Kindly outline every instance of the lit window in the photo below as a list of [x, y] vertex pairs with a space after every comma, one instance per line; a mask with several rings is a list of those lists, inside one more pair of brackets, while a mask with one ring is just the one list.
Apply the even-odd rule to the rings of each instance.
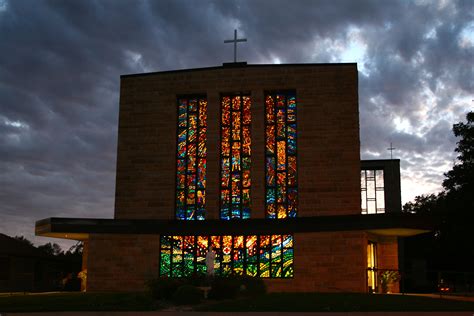
[[250, 131], [251, 115], [251, 100], [249, 95], [235, 95], [233, 96], [223, 96], [221, 100], [221, 171], [220, 194], [220, 218], [226, 220], [235, 218], [240, 219], [245, 219], [250, 217], [250, 195], [251, 179], [250, 175], [251, 157], [251, 135]]
[[372, 293], [377, 291], [377, 248], [375, 243], [370, 241], [369, 242], [367, 246], [367, 262], [368, 284], [368, 288], [370, 293]]
[[177, 179], [176, 202], [176, 218], [182, 220], [205, 220], [206, 174], [206, 143], [207, 121], [207, 100], [203, 97], [183, 97], [178, 99], [178, 124], [177, 147]]
[[296, 98], [294, 92], [267, 94], [265, 97], [265, 133], [266, 137], [265, 162], [266, 198], [266, 218], [279, 218], [296, 217], [297, 211], [297, 152], [296, 139], [297, 135], [296, 114]]
[[384, 171], [380, 169], [375, 170], [361, 170], [361, 210], [363, 214], [368, 214], [385, 213], [385, 203], [384, 180]]
[[205, 275], [207, 270], [205, 258], [210, 245], [216, 254], [214, 266], [216, 276], [245, 275], [266, 278], [293, 278], [293, 235], [255, 235], [241, 236], [161, 236], [160, 245], [160, 276], [177, 277], [186, 277], [194, 275]]

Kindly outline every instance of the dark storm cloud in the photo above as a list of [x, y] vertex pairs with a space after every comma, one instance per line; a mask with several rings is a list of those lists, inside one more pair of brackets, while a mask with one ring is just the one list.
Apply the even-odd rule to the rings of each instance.
[[232, 59], [232, 46], [222, 44], [223, 40], [232, 37], [234, 28], [239, 28], [239, 35], [247, 37], [249, 41], [240, 46], [238, 58], [252, 63], [295, 62], [337, 62], [354, 41], [353, 33], [365, 51], [359, 62], [360, 106], [362, 158], [389, 157], [386, 148], [391, 140], [397, 148], [396, 155], [402, 159], [406, 181], [440, 181], [440, 173], [435, 171], [450, 164], [455, 141], [450, 131], [452, 123], [461, 119], [473, 104], [466, 103], [466, 96], [474, 90], [473, 61], [473, 44], [466, 43], [466, 33], [472, 42], [474, 13], [472, 1], [293, 1], [21, 1], [0, 1], [0, 178], [0, 213], [4, 219], [0, 224], [0, 230], [10, 234], [22, 234], [32, 237], [34, 220], [50, 216], [111, 217], [113, 213], [119, 80], [121, 74], [219, 65]]

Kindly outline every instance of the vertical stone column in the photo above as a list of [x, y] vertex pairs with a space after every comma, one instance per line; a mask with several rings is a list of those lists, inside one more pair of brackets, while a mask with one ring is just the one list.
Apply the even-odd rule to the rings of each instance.
[[264, 92], [261, 90], [252, 90], [251, 94], [252, 102], [252, 109], [251, 107], [252, 115], [251, 130], [252, 144], [251, 148], [252, 150], [251, 157], [252, 161], [251, 170], [251, 201], [252, 205], [251, 212], [251, 218], [265, 218], [265, 162], [264, 164], [265, 138], [264, 125], [265, 120], [264, 115]]
[[220, 170], [219, 166], [220, 162], [220, 123], [220, 96], [218, 90], [212, 90], [207, 92], [208, 106], [208, 118], [207, 123], [208, 127], [207, 134], [207, 160], [206, 183], [206, 219], [219, 219], [219, 202]]

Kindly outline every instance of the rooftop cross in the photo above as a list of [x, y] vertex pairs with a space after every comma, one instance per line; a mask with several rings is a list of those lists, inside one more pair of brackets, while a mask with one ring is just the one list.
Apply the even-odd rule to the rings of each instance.
[[391, 155], [391, 161], [393, 158], [393, 150], [395, 149], [397, 149], [392, 146], [392, 142], [390, 142], [390, 147], [386, 149], [390, 151]]
[[234, 43], [234, 63], [237, 62], [237, 42], [245, 42], [248, 40], [246, 39], [237, 39], [237, 31], [235, 28], [234, 33], [234, 39], [232, 40], [224, 40], [224, 43]]

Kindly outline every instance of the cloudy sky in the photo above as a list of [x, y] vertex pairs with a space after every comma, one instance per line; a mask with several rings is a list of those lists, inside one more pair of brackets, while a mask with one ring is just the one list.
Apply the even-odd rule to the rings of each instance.
[[361, 158], [366, 159], [391, 157], [387, 149], [391, 141], [396, 149], [394, 156], [402, 161], [402, 198], [404, 203], [419, 194], [439, 191], [444, 171], [450, 170], [454, 160], [455, 139], [451, 131], [452, 124], [464, 119], [466, 113], [474, 108], [474, 1], [353, 1], [277, 1], [273, 0], [233, 1], [131, 1], [46, 1], [0, 0], [0, 232], [12, 235], [24, 235], [40, 244], [50, 240], [33, 237], [34, 221], [51, 216], [78, 217], [113, 217], [119, 86], [119, 76], [123, 74], [214, 66], [233, 60], [232, 45], [222, 43], [232, 37], [234, 28], [249, 41], [240, 45], [239, 58], [253, 64], [358, 62], [360, 88]]

